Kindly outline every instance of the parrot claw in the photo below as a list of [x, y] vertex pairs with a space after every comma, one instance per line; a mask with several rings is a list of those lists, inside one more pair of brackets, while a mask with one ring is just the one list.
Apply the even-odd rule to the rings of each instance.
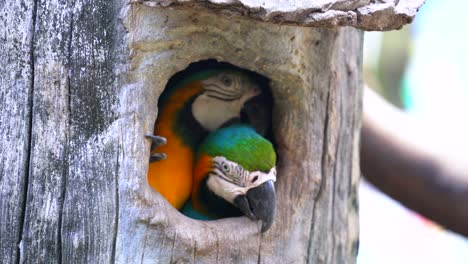
[[150, 163], [152, 163], [156, 161], [160, 161], [166, 159], [167, 157], [168, 156], [164, 153], [155, 153], [150, 156]]
[[[151, 140], [151, 151], [152, 151], [158, 147], [167, 143], [167, 142], [166, 138], [159, 136], [155, 135], [145, 134], [145, 136], [146, 138]], [[167, 158], [167, 155], [164, 153], [152, 153], [149, 159], [150, 164], [151, 163], [163, 160]]]
[[156, 148], [167, 143], [167, 142], [166, 138], [159, 136], [147, 134], [145, 134], [145, 136], [146, 138], [151, 140], [151, 151], [152, 151]]

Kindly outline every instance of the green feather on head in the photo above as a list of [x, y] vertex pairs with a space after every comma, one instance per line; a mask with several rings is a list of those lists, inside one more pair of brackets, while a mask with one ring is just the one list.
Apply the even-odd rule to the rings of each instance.
[[206, 154], [212, 157], [221, 156], [240, 165], [245, 169], [249, 171], [258, 171], [267, 172], [276, 165], [276, 155], [272, 143], [261, 136], [251, 126], [243, 124], [238, 124], [219, 129], [211, 134], [204, 140], [199, 149], [197, 156], [197, 158], [202, 154]]

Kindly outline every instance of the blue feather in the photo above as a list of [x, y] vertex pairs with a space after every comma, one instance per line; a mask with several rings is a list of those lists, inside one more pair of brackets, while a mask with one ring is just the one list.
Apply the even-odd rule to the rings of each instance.
[[211, 218], [195, 210], [192, 205], [191, 199], [189, 199], [184, 205], [182, 209], [181, 208], [181, 213], [191, 218], [199, 220], [213, 220], [213, 218]]

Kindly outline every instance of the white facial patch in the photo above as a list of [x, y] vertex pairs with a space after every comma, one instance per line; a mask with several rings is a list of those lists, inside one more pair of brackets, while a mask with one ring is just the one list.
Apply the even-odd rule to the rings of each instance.
[[224, 101], [208, 97], [206, 94], [200, 94], [194, 101], [192, 105], [192, 113], [194, 117], [200, 124], [204, 128], [209, 131], [213, 131], [217, 129], [223, 125], [227, 121], [240, 116], [240, 112], [243, 106], [240, 102], [232, 101]]
[[234, 203], [234, 199], [239, 195], [246, 195], [248, 190], [256, 187], [264, 183], [269, 180], [276, 181], [276, 167], [272, 167], [268, 173], [257, 171], [250, 172], [242, 168], [239, 164], [230, 161], [223, 157], [218, 156], [213, 159], [214, 170], [209, 175], [207, 182], [208, 187], [216, 194], [232, 204]]
[[210, 131], [214, 131], [226, 122], [234, 118], [240, 117], [240, 113], [246, 101], [255, 96], [260, 94], [261, 91], [257, 85], [245, 76], [239, 73], [226, 73], [224, 72], [202, 81], [204, 89], [203, 93], [196, 98], [192, 105], [192, 113], [196, 120], [200, 123], [202, 127]]

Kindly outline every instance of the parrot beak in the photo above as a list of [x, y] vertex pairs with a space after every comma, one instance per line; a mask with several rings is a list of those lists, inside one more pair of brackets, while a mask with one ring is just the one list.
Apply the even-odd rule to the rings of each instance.
[[254, 188], [248, 190], [246, 195], [242, 195], [238, 196], [234, 199], [234, 204], [248, 217], [253, 220], [262, 220], [262, 225], [261, 232], [264, 232], [269, 229], [273, 222], [275, 214], [276, 202], [276, 196], [274, 184], [273, 180], [269, 180]]

